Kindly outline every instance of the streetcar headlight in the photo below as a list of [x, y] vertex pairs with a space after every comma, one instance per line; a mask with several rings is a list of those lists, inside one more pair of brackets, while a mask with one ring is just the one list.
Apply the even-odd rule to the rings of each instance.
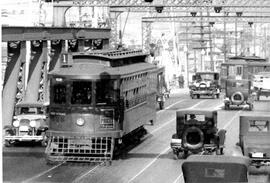
[[35, 120], [31, 120], [29, 124], [31, 127], [35, 127], [36, 125], [36, 121]]
[[80, 118], [78, 118], [76, 122], [77, 125], [80, 126], [84, 125], [85, 122], [84, 119]]
[[13, 123], [14, 128], [15, 127], [19, 127], [20, 123], [20, 121], [19, 120], [15, 120]]

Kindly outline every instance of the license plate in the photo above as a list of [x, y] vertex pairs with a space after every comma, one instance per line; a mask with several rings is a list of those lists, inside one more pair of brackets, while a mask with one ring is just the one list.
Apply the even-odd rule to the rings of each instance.
[[24, 131], [28, 132], [28, 128], [29, 130], [28, 126], [20, 126], [19, 129], [19, 131], [23, 131], [26, 132]]
[[252, 152], [252, 157], [257, 158], [263, 158], [263, 153], [259, 152], [254, 152], [253, 154]]

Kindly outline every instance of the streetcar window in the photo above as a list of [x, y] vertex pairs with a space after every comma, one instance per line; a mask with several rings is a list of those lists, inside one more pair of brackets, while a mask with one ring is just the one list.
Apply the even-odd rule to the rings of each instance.
[[111, 104], [116, 102], [117, 98], [117, 92], [115, 86], [116, 88], [116, 81], [114, 80], [101, 80], [96, 82], [96, 103], [99, 104]]
[[91, 104], [92, 98], [92, 82], [88, 81], [74, 81], [72, 85], [71, 103], [74, 104]]
[[66, 103], [66, 86], [62, 85], [55, 85], [53, 88], [53, 97], [54, 97], [53, 99], [54, 103], [58, 104], [62, 104]]

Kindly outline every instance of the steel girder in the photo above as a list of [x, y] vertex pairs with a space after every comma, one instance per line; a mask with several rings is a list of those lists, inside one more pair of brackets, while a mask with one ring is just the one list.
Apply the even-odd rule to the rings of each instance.
[[146, 2], [143, 0], [72, 0], [58, 0], [54, 2], [54, 6], [94, 6], [99, 7], [97, 6], [104, 7], [104, 6], [111, 7], [134, 7], [138, 6], [143, 7], [153, 7], [157, 6], [176, 7], [212, 7], [216, 6], [225, 7], [239, 7], [243, 8], [254, 7], [263, 8], [270, 7], [270, 2], [267, 0], [155, 0], [151, 3]]
[[188, 16], [159, 16], [157, 17], [143, 17], [142, 19], [143, 23], [144, 21], [149, 22], [149, 21], [156, 22], [183, 22], [187, 23], [202, 22], [212, 22], [219, 23], [219, 22], [223, 24], [224, 22], [229, 23], [242, 22], [265, 23], [270, 23], [270, 16], [240, 16], [242, 17], [234, 16], [194, 16], [196, 17]]
[[24, 41], [20, 42], [18, 41], [16, 42], [8, 42], [8, 56], [3, 87], [2, 102], [2, 122], [3, 126], [5, 125], [9, 125], [11, 124], [14, 111], [14, 107], [18, 102], [22, 101], [25, 90], [25, 59], [24, 59], [26, 55], [26, 42]]
[[31, 102], [38, 102], [36, 101], [44, 102], [45, 84], [47, 82], [43, 81], [48, 77], [46, 77], [47, 73], [46, 71], [47, 65], [47, 56], [48, 52], [47, 41], [31, 41], [31, 58], [30, 62], [27, 86], [24, 98], [24, 101]]
[[151, 33], [152, 27], [151, 29], [152, 22], [150, 21], [145, 21], [143, 22], [142, 23], [142, 49], [146, 51], [147, 52], [149, 52], [150, 48], [151, 38]]
[[7, 27], [3, 26], [2, 29], [2, 40], [3, 42], [12, 41], [20, 41], [41, 40], [60, 40], [81, 39], [109, 39], [110, 37], [110, 29], [106, 28], [74, 28], [68, 27], [70, 28], [56, 27]]

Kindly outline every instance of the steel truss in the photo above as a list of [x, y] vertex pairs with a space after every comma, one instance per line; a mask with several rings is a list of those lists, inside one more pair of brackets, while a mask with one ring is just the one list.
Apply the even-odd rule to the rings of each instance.
[[235, 21], [239, 22], [243, 22], [264, 23], [270, 23], [270, 16], [240, 16], [242, 17], [236, 16], [194, 16], [196, 17], [188, 16], [161, 16], [157, 17], [144, 17], [142, 18], [142, 22], [147, 22], [151, 21], [152, 22], [184, 22], [188, 23], [199, 22], [210, 22], [219, 23], [219, 22], [223, 24], [225, 20], [226, 23], [235, 23]]
[[76, 0], [72, 1], [64, 0], [58, 0], [54, 2], [55, 7], [56, 6], [64, 6], [68, 5], [73, 6], [88, 6], [105, 7], [103, 6], [112, 7], [133, 7], [137, 6], [144, 7], [153, 7], [157, 6], [172, 7], [212, 7], [216, 6], [225, 7], [232, 7], [247, 8], [251, 7], [260, 8], [265, 8], [270, 7], [270, 2], [267, 0], [155, 0], [151, 3], [146, 2], [143, 0]]

